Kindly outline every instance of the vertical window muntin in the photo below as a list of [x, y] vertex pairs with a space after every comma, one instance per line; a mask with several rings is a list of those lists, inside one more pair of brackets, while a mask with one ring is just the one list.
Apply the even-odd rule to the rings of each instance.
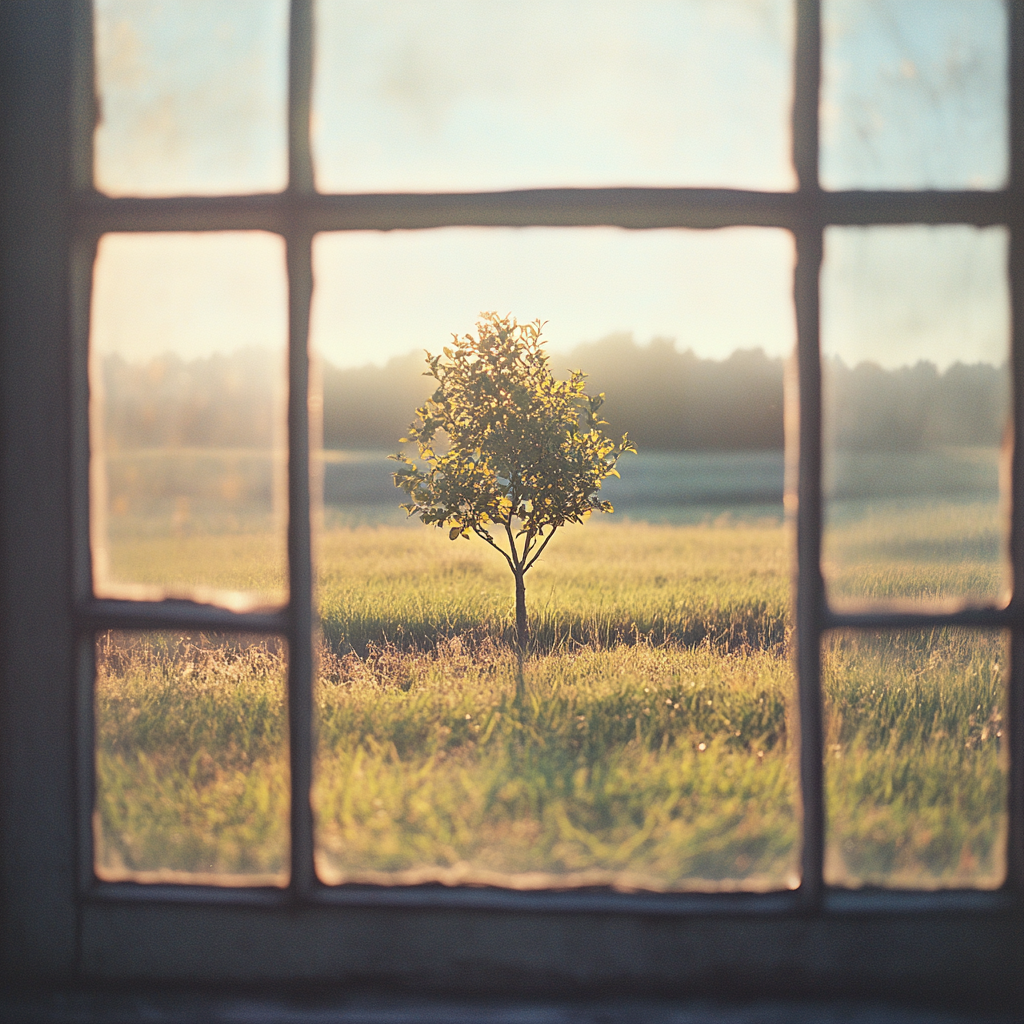
[[[801, 783], [804, 809], [803, 879], [789, 907], [821, 908], [825, 899], [820, 640], [830, 631], [956, 626], [974, 629], [1010, 627], [1013, 634], [1009, 704], [1013, 725], [1020, 725], [1023, 635], [1015, 598], [1007, 607], [989, 606], [945, 613], [836, 612], [828, 604], [821, 578], [821, 372], [819, 330], [819, 283], [824, 228], [833, 224], [1002, 224], [1011, 229], [1010, 282], [1013, 308], [1021, 319], [1024, 260], [1013, 204], [1019, 194], [1021, 118], [1016, 56], [1024, 43], [1024, 15], [1010, 6], [1011, 175], [1008, 187], [992, 193], [823, 193], [818, 184], [818, 105], [821, 51], [820, 2], [797, 0], [792, 153], [800, 188], [791, 194], [754, 192], [730, 196], [713, 189], [649, 189], [538, 190], [530, 195], [373, 196], [369, 205], [355, 197], [318, 195], [313, 188], [309, 122], [313, 20], [311, 0], [292, 0], [290, 17], [288, 131], [289, 186], [281, 196], [130, 200], [107, 199], [88, 188], [78, 199], [79, 260], [91, 259], [96, 237], [107, 231], [268, 230], [281, 234], [286, 242], [289, 316], [288, 503], [289, 602], [280, 612], [242, 613], [187, 602], [155, 603], [95, 599], [91, 591], [78, 602], [78, 624], [84, 638], [112, 628], [215, 629], [277, 634], [289, 644], [289, 726], [292, 798], [290, 898], [346, 900], [317, 883], [313, 866], [312, 817], [310, 812], [312, 651], [313, 626], [309, 484], [308, 331], [312, 283], [311, 241], [317, 230], [416, 228], [449, 225], [558, 225], [603, 224], [637, 227], [777, 226], [793, 231], [796, 242], [795, 300], [797, 316], [798, 442], [796, 604]], [[1019, 888], [1022, 871], [1021, 729], [1011, 729], [1010, 824], [1005, 888]], [[92, 866], [91, 838], [82, 824], [83, 879], [91, 893], [117, 895], [117, 883], [97, 883]], [[1012, 527], [1015, 579], [1022, 552], [1024, 508], [1015, 500]], [[1014, 417], [1018, 428], [1022, 417], [1020, 355], [1014, 343]], [[1012, 494], [1018, 496], [1023, 455], [1015, 448]], [[82, 711], [82, 734], [91, 743], [91, 714]], [[82, 758], [90, 779], [93, 768], [91, 749]], [[83, 669], [87, 692], [91, 701], [91, 666]], [[89, 504], [80, 497], [75, 505], [81, 518]], [[80, 545], [89, 533], [78, 522]], [[81, 807], [83, 823], [90, 818], [89, 807]], [[82, 797], [92, 789], [83, 779]], [[77, 467], [78, 487], [86, 486]]]

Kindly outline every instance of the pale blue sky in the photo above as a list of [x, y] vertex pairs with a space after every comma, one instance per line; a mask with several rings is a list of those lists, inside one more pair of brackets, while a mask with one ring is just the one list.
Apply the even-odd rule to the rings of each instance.
[[[788, 154], [793, 6], [777, 0], [320, 0], [313, 131], [319, 187], [337, 191], [449, 190], [564, 185], [721, 185], [783, 190], [794, 186]], [[614, 230], [446, 231], [324, 238], [318, 245], [317, 337], [327, 358], [344, 365], [377, 362], [468, 329], [482, 308], [551, 320], [551, 337], [566, 347], [624, 329], [642, 341], [665, 335], [707, 357], [754, 345], [780, 355], [792, 347], [791, 242], [780, 231], [628, 232]], [[167, 195], [279, 190], [285, 181], [286, 3], [280, 0], [95, 0], [102, 118], [96, 137], [97, 186], [113, 194]], [[1004, 8], [999, 0], [825, 0], [822, 179], [832, 187], [999, 187], [1006, 173]], [[824, 308], [826, 347], [888, 362], [993, 358], [1006, 348], [1002, 242], [911, 229], [886, 241], [830, 240]], [[280, 296], [277, 257], [250, 270], [264, 243], [227, 236], [220, 242], [149, 239], [106, 246], [97, 342], [143, 358], [168, 348], [191, 355], [257, 342], [276, 321], [254, 295]]]
[[824, 59], [821, 106], [821, 179], [825, 188], [999, 188], [1004, 184], [1008, 165], [1007, 137], [1004, 129], [1007, 91], [1007, 42], [1005, 6], [1000, 0], [826, 0], [823, 6]]
[[314, 142], [318, 185], [325, 191], [421, 191], [474, 190], [571, 185], [707, 185], [783, 189], [795, 185], [789, 157], [793, 12], [787, 0], [588, 0], [491, 0], [432, 0], [324, 0], [317, 6], [320, 43], [315, 78]]
[[287, 0], [95, 0], [97, 70], [101, 117], [95, 139], [97, 188], [115, 195], [158, 195], [277, 191], [286, 186]]
[[1002, 227], [979, 229], [957, 225], [936, 227], [914, 226], [827, 229], [825, 241], [825, 261], [822, 277], [822, 346], [825, 356], [838, 355], [849, 365], [868, 360], [888, 367], [928, 360], [943, 368], [954, 362], [1001, 364], [1009, 358], [1009, 299], [1007, 273], [1008, 232]]

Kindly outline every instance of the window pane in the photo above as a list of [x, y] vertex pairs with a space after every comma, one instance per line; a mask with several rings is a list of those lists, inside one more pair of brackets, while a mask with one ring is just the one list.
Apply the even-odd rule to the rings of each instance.
[[101, 113], [95, 137], [95, 187], [111, 195], [155, 196], [279, 191], [286, 186], [287, 0], [179, 0], [173, 4], [151, 0], [94, 0], [97, 90]]
[[865, 634], [843, 633], [825, 639], [823, 646], [823, 683], [825, 698], [825, 753], [827, 825], [826, 880], [833, 884], [928, 888], [957, 886], [996, 887], [1003, 881], [1006, 816], [1006, 749], [1003, 668], [1007, 661], [1008, 635], [998, 632], [939, 629], [921, 632]]
[[698, 185], [788, 189], [795, 184], [790, 159], [792, 8], [785, 0], [668, 3], [609, 0], [587, 4], [553, 0], [445, 0], [427, 5], [398, 0], [326, 0], [316, 6], [317, 45], [313, 132], [317, 184], [321, 191], [460, 191], [552, 186]]
[[822, 285], [826, 512], [822, 561], [831, 601], [839, 604], [862, 601], [970, 602], [1002, 600], [1008, 583], [1007, 523], [1000, 497], [1000, 450], [1009, 419], [1009, 325], [1005, 229], [954, 227], [828, 228]]
[[1008, 171], [1008, 53], [1006, 8], [1000, 0], [825, 0], [823, 11], [824, 42], [821, 117], [821, 170], [823, 186], [833, 189], [1002, 188]]
[[288, 877], [289, 785], [286, 696], [286, 648], [277, 637], [215, 634], [131, 633], [107, 632], [96, 639], [96, 804], [94, 818], [95, 870], [100, 879], [233, 885], [286, 885]]
[[107, 235], [101, 240], [94, 275], [91, 342], [92, 541], [95, 591], [99, 595], [158, 599], [164, 596], [188, 597], [240, 607], [284, 601], [287, 590], [284, 492], [287, 316], [283, 242], [275, 235], [254, 233]]
[[[320, 876], [326, 881], [484, 883], [518, 888], [594, 884], [654, 889], [785, 888], [795, 881], [798, 833], [791, 741], [785, 719], [793, 680], [788, 652], [788, 545], [783, 519], [783, 356], [793, 348], [792, 238], [780, 231], [658, 232], [445, 229], [435, 232], [326, 234], [316, 239], [313, 337], [325, 365], [326, 505], [318, 574], [324, 642], [317, 693], [319, 750], [314, 794]], [[529, 647], [521, 664], [517, 657], [513, 573], [479, 535], [464, 540], [405, 516], [385, 453], [417, 448], [399, 441], [438, 382], [425, 377], [424, 347], [438, 354], [454, 332], [474, 332], [483, 308], [548, 319], [552, 371], [564, 380], [573, 366], [588, 371], [587, 393], [607, 392], [600, 411], [616, 441], [626, 429], [640, 448], [600, 490], [616, 511], [561, 527], [525, 579]]]

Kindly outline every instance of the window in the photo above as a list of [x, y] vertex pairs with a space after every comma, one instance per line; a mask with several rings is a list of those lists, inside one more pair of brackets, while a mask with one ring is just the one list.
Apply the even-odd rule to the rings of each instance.
[[[924, 224], [999, 227], [1007, 232], [1012, 331], [1018, 332], [1024, 271], [1020, 248], [1023, 15], [1016, 5], [1007, 6], [1010, 128], [1007, 185], [1000, 184], [998, 151], [980, 171], [968, 162], [947, 181], [940, 161], [912, 183], [870, 174], [826, 181], [851, 190], [824, 191], [818, 183], [821, 8], [809, 0], [796, 5], [793, 110], [794, 191], [656, 187], [534, 188], [501, 192], [322, 194], [315, 191], [309, 133], [313, 8], [307, 0], [292, 0], [289, 19], [286, 189], [249, 195], [133, 198], [104, 196], [92, 189], [91, 14], [89, 4], [54, 1], [0, 7], [4, 161], [2, 302], [3, 699], [0, 737], [4, 969], [17, 977], [80, 983], [363, 984], [461, 995], [832, 996], [961, 1001], [973, 1008], [1020, 1005], [1024, 867], [1024, 667], [1019, 587], [1022, 541], [1020, 446], [1013, 453], [1013, 599], [956, 609], [839, 610], [828, 603], [822, 570], [822, 375], [819, 288], [825, 233], [853, 227]], [[803, 824], [800, 886], [792, 892], [661, 894], [593, 890], [522, 892], [468, 888], [325, 887], [315, 877], [311, 805], [311, 677], [313, 672], [307, 342], [312, 284], [312, 239], [316, 232], [464, 226], [776, 227], [793, 233], [797, 254], [794, 287], [798, 340], [797, 643]], [[107, 233], [260, 231], [284, 239], [288, 286], [288, 602], [283, 611], [234, 610], [223, 606], [93, 596], [89, 533], [87, 315], [95, 246]], [[291, 868], [287, 888], [148, 885], [99, 881], [92, 872], [93, 732], [90, 684], [96, 633], [112, 629], [237, 632], [283, 638], [288, 649]], [[829, 887], [826, 877], [821, 638], [954, 626], [974, 638], [998, 629], [1010, 633], [1010, 761], [1006, 883], [993, 890], [912, 891]], [[1024, 384], [1016, 332], [1012, 339], [1013, 415], [1019, 437]], [[841, 119], [857, 98], [851, 83], [829, 97]], [[832, 175], [830, 137], [825, 137], [823, 167]], [[281, 168], [258, 169], [272, 185]]]

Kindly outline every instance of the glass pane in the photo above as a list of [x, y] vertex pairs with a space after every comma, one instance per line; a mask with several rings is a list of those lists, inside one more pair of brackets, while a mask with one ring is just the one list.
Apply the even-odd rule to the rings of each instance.
[[885, 188], [896, 189], [950, 188], [989, 189], [1004, 187], [1008, 171], [1008, 51], [1006, 6], [1001, 0], [825, 0], [823, 11], [824, 48], [821, 111], [821, 181], [829, 189]]
[[91, 338], [92, 529], [94, 584], [96, 595], [159, 599], [164, 596], [187, 597], [239, 607], [281, 602], [286, 598], [285, 476], [287, 308], [283, 241], [278, 237], [259, 232], [212, 234], [107, 235], [101, 240], [94, 275]]
[[792, 5], [784, 0], [669, 3], [631, 0], [599, 0], [582, 8], [571, 0], [443, 0], [428, 5], [400, 0], [333, 0], [317, 3], [313, 133], [317, 187], [324, 192], [489, 190], [547, 186], [698, 185], [788, 189], [795, 185], [790, 156]]
[[287, 0], [180, 0], [171, 4], [153, 0], [94, 0], [96, 79], [100, 116], [95, 136], [95, 187], [111, 195], [151, 196], [267, 192], [284, 189], [287, 176], [286, 123], [288, 21]]
[[96, 639], [96, 803], [94, 815], [95, 871], [102, 880], [233, 885], [287, 885], [289, 867], [289, 783], [286, 695], [286, 651], [283, 641], [271, 636], [106, 632]]
[[909, 601], [936, 604], [1001, 601], [1008, 585], [1007, 521], [1000, 497], [1001, 448], [1009, 419], [1009, 319], [1005, 229], [954, 227], [828, 228], [822, 286], [823, 338], [825, 521], [823, 564], [830, 599], [837, 604], [866, 601]]
[[[798, 829], [786, 712], [790, 697], [788, 545], [783, 519], [783, 357], [793, 348], [792, 237], [781, 231], [661, 232], [447, 229], [433, 232], [347, 233], [317, 237], [313, 337], [324, 364], [326, 526], [319, 545], [319, 591], [324, 640], [317, 693], [319, 750], [315, 787], [318, 871], [325, 881], [484, 883], [519, 888], [594, 884], [648, 889], [785, 888], [795, 882]], [[524, 580], [528, 642], [519, 660], [514, 573], [479, 533], [463, 541], [404, 513], [387, 452], [419, 450], [399, 440], [439, 383], [427, 377], [423, 348], [439, 354], [454, 332], [476, 336], [482, 309], [514, 310], [522, 324], [541, 316], [556, 379], [582, 366], [587, 394], [608, 394], [600, 412], [614, 441], [626, 430], [639, 447], [598, 492], [616, 511], [560, 527]], [[524, 452], [541, 443], [540, 413], [524, 427]], [[552, 487], [552, 501], [568, 501], [568, 484]]]
[[911, 633], [841, 634], [826, 638], [823, 645], [823, 684], [825, 700], [825, 757], [827, 825], [825, 872], [829, 884], [929, 888], [962, 886], [995, 887], [1003, 882], [1007, 787], [1003, 666], [1007, 663], [1008, 635], [998, 632], [938, 629]]

